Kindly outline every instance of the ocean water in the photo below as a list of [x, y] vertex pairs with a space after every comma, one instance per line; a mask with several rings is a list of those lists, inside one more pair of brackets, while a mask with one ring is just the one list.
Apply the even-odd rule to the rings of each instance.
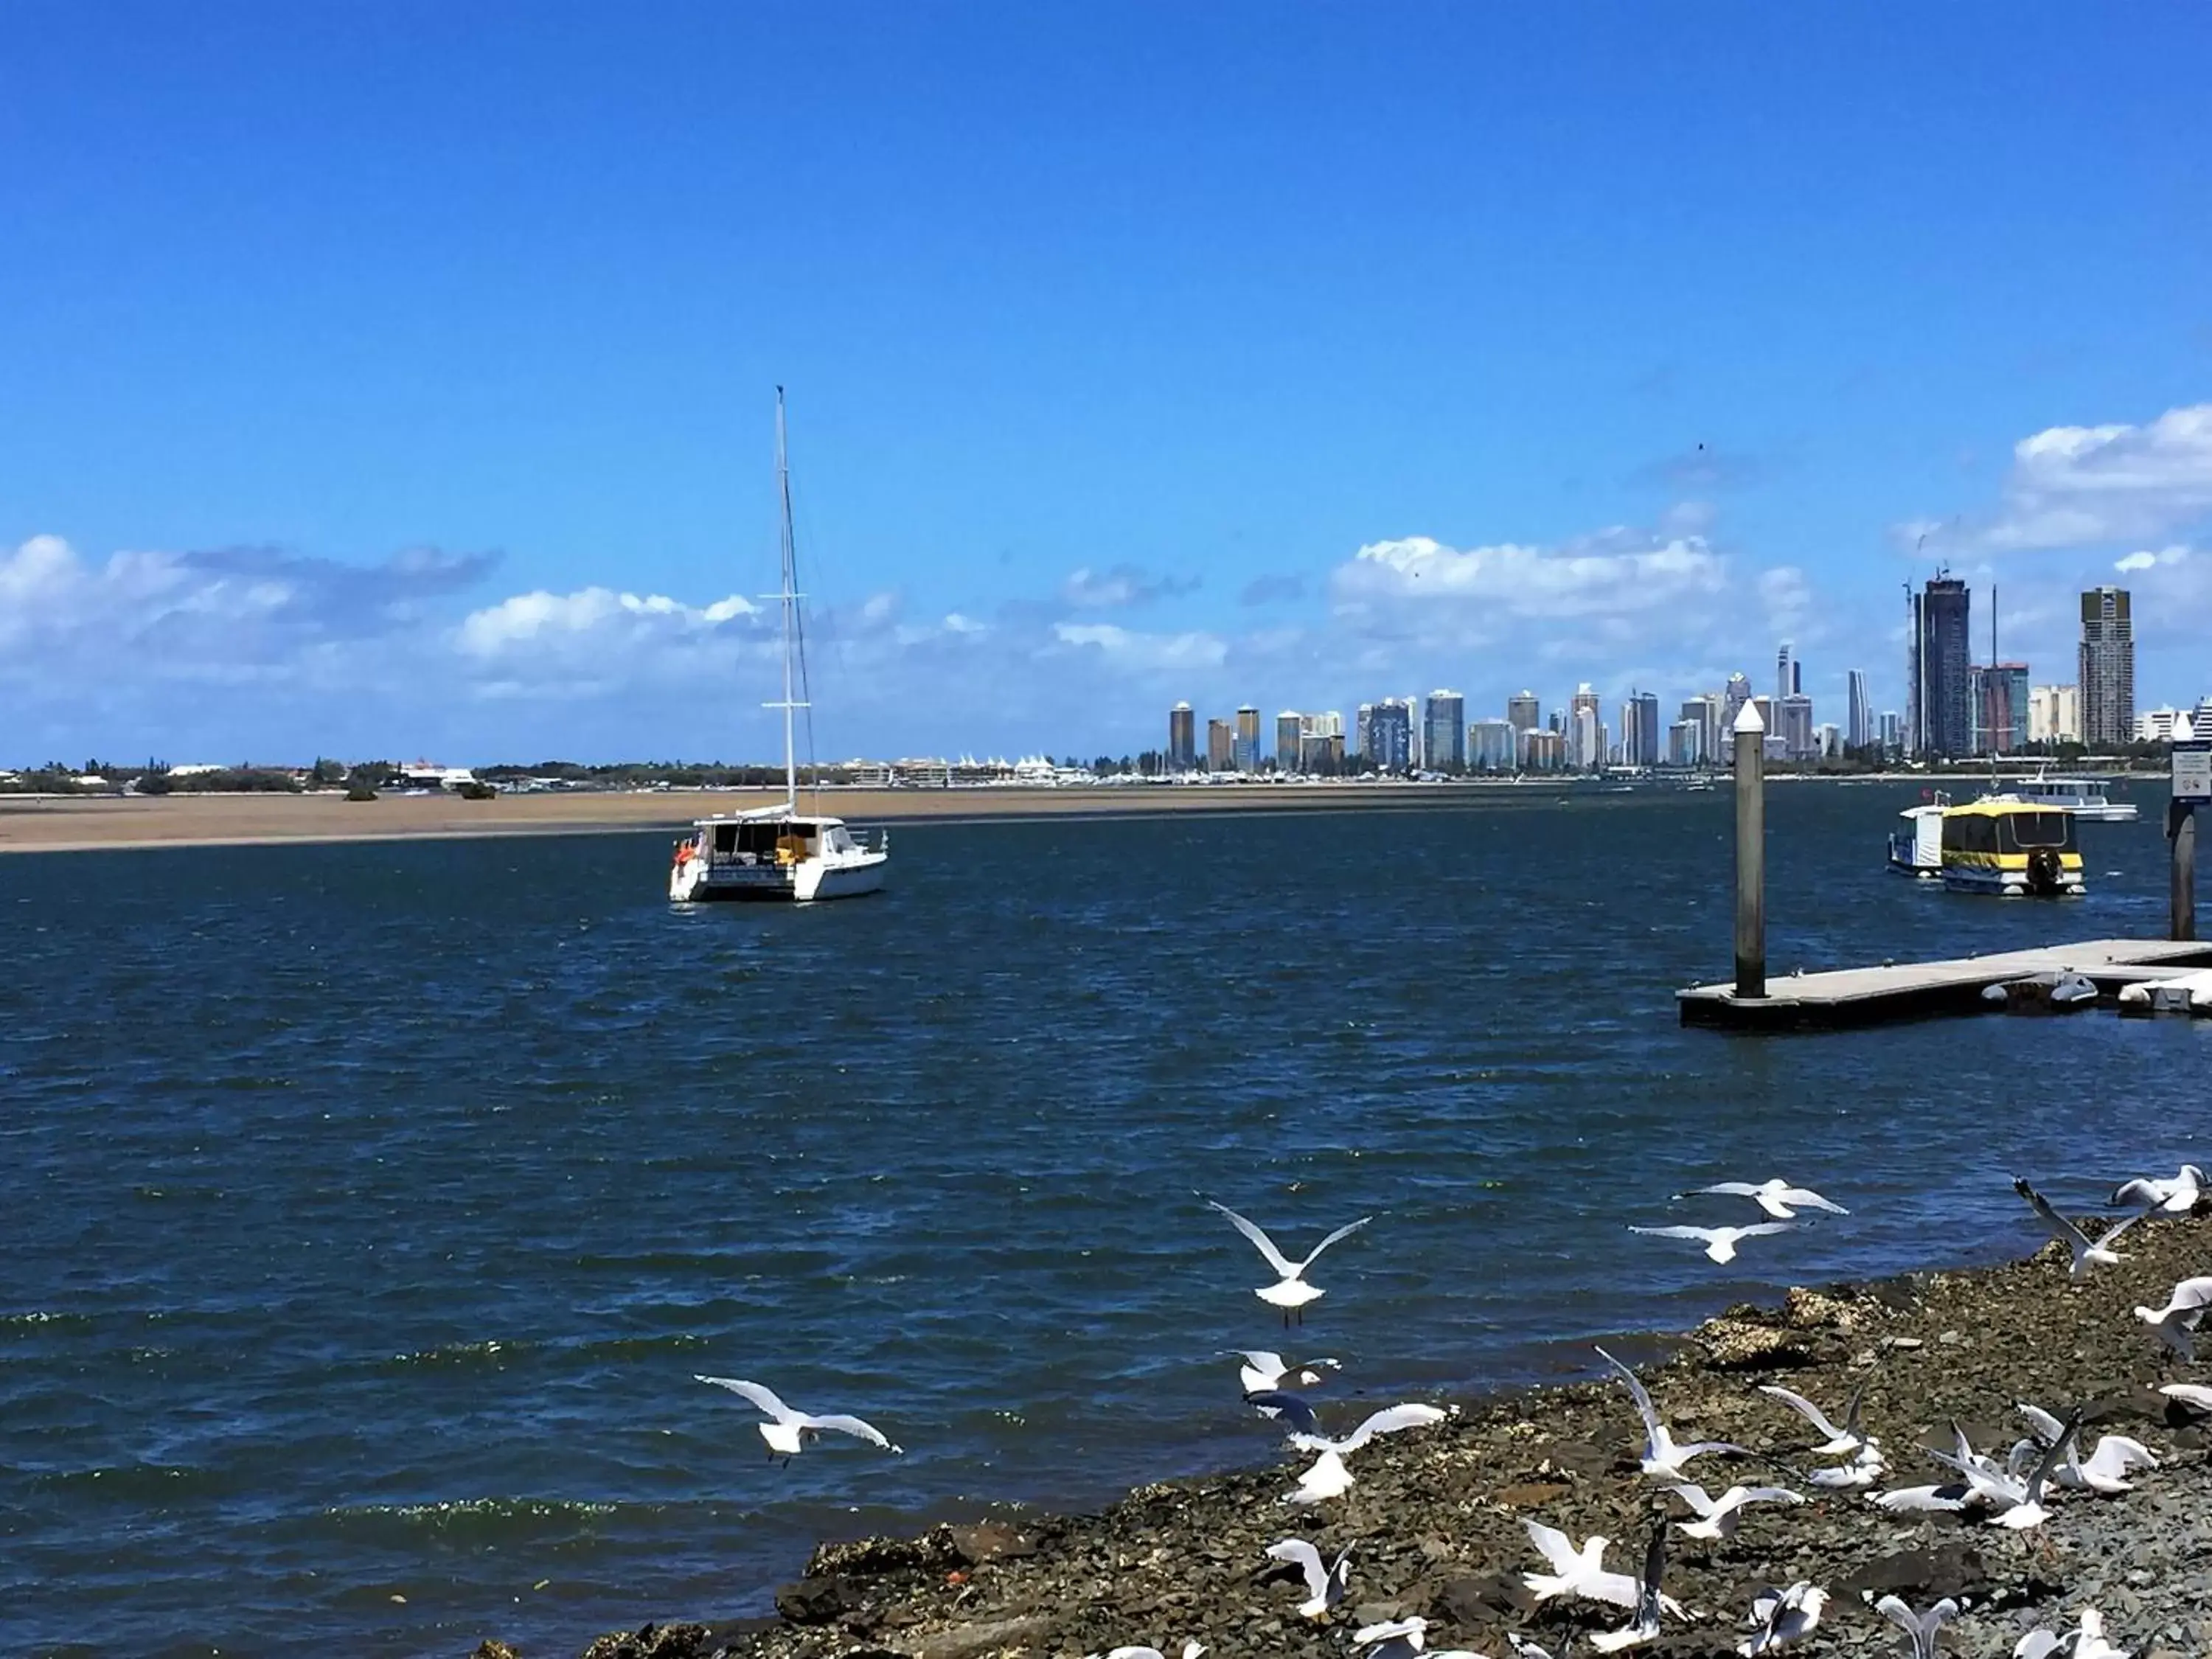
[[[902, 827], [890, 894], [814, 909], [672, 909], [660, 900], [665, 838], [641, 836], [0, 858], [0, 1618], [8, 1652], [248, 1653], [323, 1639], [343, 1652], [461, 1654], [494, 1633], [547, 1655], [647, 1618], [758, 1612], [817, 1536], [907, 1528], [988, 1504], [1096, 1507], [1133, 1483], [1267, 1457], [1222, 1350], [1267, 1346], [1342, 1358], [1344, 1395], [1484, 1389], [1581, 1365], [1592, 1334], [1674, 1326], [1782, 1285], [1994, 1258], [2035, 1242], [2009, 1173], [2084, 1203], [2116, 1176], [2203, 1158], [2212, 1024], [1990, 1018], [1765, 1040], [1679, 1030], [1670, 993], [1728, 969], [1729, 794], [1551, 797], [1534, 792], [1433, 812]], [[1887, 877], [1881, 843], [1911, 787], [1778, 785], [1771, 792], [1771, 958], [1777, 971], [2163, 930], [2165, 853], [2154, 791], [2139, 825], [2085, 825], [2092, 896], [2067, 905], [1968, 899]], [[1747, 1214], [1668, 1195], [1700, 1180], [1781, 1173], [1815, 1184], [1855, 1212], [1759, 1241], [1726, 1270], [1627, 1223]], [[1292, 1247], [1359, 1214], [1376, 1218], [1314, 1271], [1328, 1294], [1290, 1338], [1250, 1291], [1267, 1275], [1200, 1193], [1244, 1209]], [[810, 1408], [860, 1412], [906, 1447], [896, 1458], [846, 1443], [771, 1465], [744, 1405], [692, 1374], [753, 1376]]]

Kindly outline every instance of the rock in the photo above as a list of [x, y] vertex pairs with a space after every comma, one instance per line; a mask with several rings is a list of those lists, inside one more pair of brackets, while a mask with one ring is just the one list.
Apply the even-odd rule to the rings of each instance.
[[1866, 1564], [1837, 1587], [1839, 1595], [1899, 1594], [1915, 1602], [1965, 1595], [1981, 1598], [1993, 1585], [1982, 1557], [1970, 1544], [1953, 1542], [1929, 1547], [1896, 1552]]
[[704, 1625], [678, 1623], [661, 1626], [647, 1623], [634, 1633], [611, 1633], [598, 1638], [586, 1650], [581, 1659], [705, 1659], [711, 1634]]
[[1033, 1643], [1050, 1631], [1053, 1619], [1041, 1613], [995, 1620], [970, 1623], [949, 1629], [920, 1644], [915, 1659], [973, 1659], [973, 1656]]
[[988, 1521], [969, 1525], [954, 1525], [939, 1529], [945, 1534], [950, 1553], [960, 1565], [970, 1567], [994, 1560], [1023, 1559], [1036, 1554], [1036, 1541], [1030, 1535], [1006, 1522]]
[[805, 1626], [828, 1624], [858, 1610], [865, 1604], [865, 1593], [859, 1582], [842, 1577], [809, 1577], [782, 1587], [775, 1593], [775, 1604], [782, 1618], [792, 1624]]
[[1566, 1495], [1571, 1489], [1565, 1483], [1530, 1481], [1504, 1487], [1492, 1493], [1492, 1501], [1508, 1508], [1534, 1509]]
[[952, 1538], [954, 1528], [941, 1526], [917, 1538], [873, 1537], [817, 1545], [805, 1567], [805, 1577], [874, 1577], [897, 1571], [938, 1570], [955, 1564], [958, 1559]]
[[488, 1638], [479, 1644], [471, 1659], [521, 1659], [518, 1650], [502, 1641], [493, 1638]]
[[1802, 1336], [1794, 1331], [1725, 1316], [1708, 1321], [1693, 1333], [1694, 1340], [1705, 1349], [1708, 1363], [1719, 1370], [1740, 1370], [1773, 1368], [1808, 1364], [1812, 1356]]
[[1789, 1324], [1800, 1329], [1832, 1329], [1848, 1332], [1858, 1325], [1858, 1315], [1849, 1303], [1838, 1297], [1801, 1286], [1792, 1286], [1786, 1293], [1782, 1314]]
[[1538, 1604], [1516, 1576], [1498, 1572], [1455, 1575], [1439, 1586], [1432, 1599], [1430, 1615], [1458, 1625], [1492, 1623], [1508, 1616], [1522, 1620], [1534, 1613]]

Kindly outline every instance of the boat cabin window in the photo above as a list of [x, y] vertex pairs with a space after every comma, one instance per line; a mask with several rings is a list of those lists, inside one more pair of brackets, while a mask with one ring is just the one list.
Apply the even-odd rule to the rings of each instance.
[[720, 823], [712, 826], [712, 852], [717, 858], [735, 860], [739, 862], [774, 861], [780, 840], [794, 836], [811, 848], [811, 825], [783, 820], [770, 820], [754, 823]]

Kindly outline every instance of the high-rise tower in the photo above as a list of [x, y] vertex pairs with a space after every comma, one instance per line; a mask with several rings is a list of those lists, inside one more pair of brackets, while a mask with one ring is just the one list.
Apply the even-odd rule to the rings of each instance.
[[2135, 738], [2134, 662], [2130, 591], [2111, 586], [2102, 586], [2081, 593], [2081, 629], [2078, 684], [2084, 742], [2092, 749], [2118, 747]]
[[1916, 750], [1919, 754], [1948, 757], [1966, 757], [1973, 751], [1973, 714], [1970, 641], [1970, 592], [1964, 580], [1945, 575], [1929, 580], [1918, 604], [1917, 659], [1920, 728]]

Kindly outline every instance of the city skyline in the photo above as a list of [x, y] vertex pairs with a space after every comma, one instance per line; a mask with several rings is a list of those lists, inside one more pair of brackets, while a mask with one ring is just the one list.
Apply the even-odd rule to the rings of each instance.
[[2188, 702], [2212, 680], [2212, 356], [2203, 314], [2212, 247], [2193, 151], [2203, 26], [2181, 9], [2085, 22], [1966, 3], [1931, 17], [1713, 4], [1692, 40], [1662, 10], [1585, 21], [1536, 9], [975, 8], [911, 13], [867, 37], [810, 10], [696, 6], [577, 17], [508, 6], [479, 27], [425, 6], [330, 14], [239, 0], [221, 16], [33, 3], [0, 9], [0, 51], [17, 70], [0, 149], [0, 201], [16, 254], [1, 270], [0, 763], [72, 755], [752, 756], [775, 749], [773, 392], [786, 386], [819, 753], [1157, 747], [1160, 706], [1334, 708], [1443, 685], [1485, 712], [1520, 687], [1659, 696], [1662, 715], [1741, 669], [1769, 694], [1777, 647], [1792, 641], [1814, 705], [1843, 720], [1853, 666], [1875, 710], [1905, 708], [1902, 590], [1937, 568], [2005, 595], [2004, 653], [2072, 682], [2081, 592], [2127, 585], [2139, 703]]

